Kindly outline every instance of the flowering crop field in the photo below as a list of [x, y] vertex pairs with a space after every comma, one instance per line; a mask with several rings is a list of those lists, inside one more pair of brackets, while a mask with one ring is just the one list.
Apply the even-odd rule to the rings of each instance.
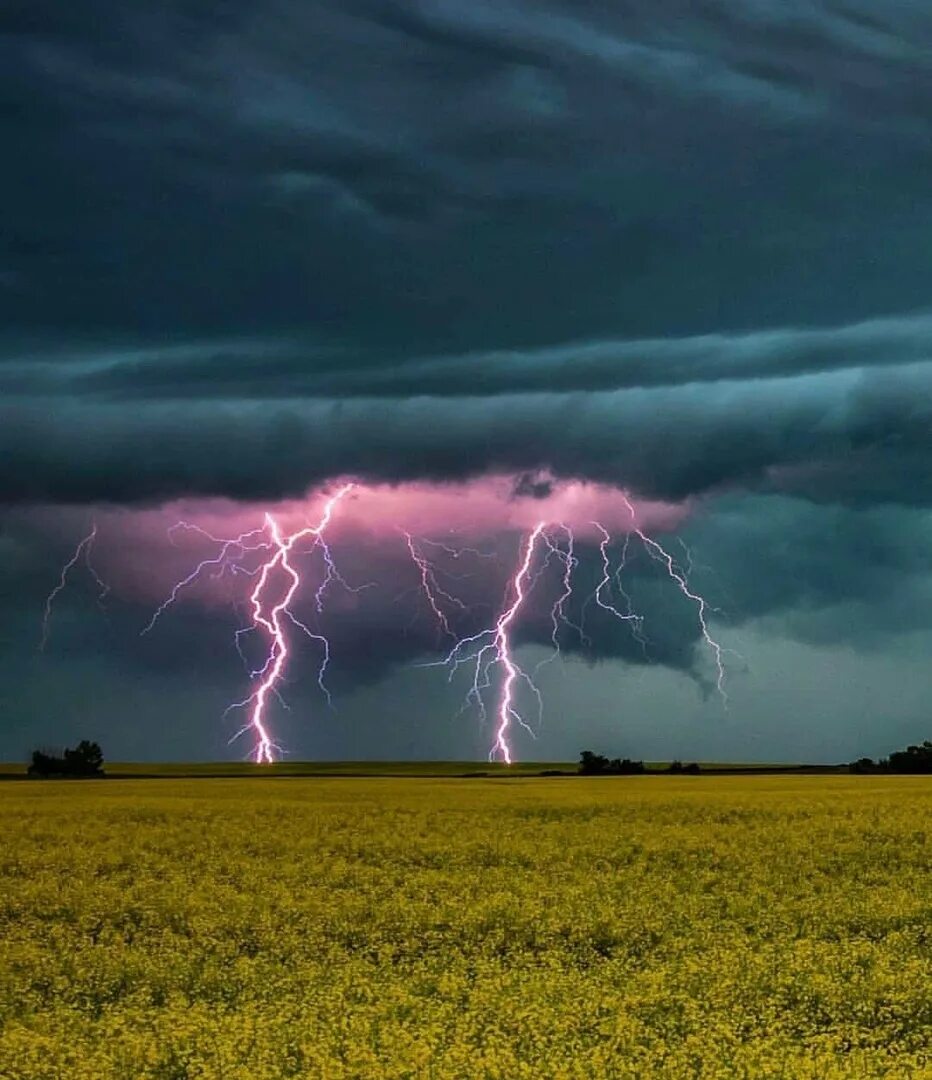
[[5, 1080], [269, 1080], [287, 1077], [351, 1078], [762, 1077], [932, 1077], [932, 779], [898, 777], [641, 777], [595, 779], [242, 778], [0, 783], [0, 1076]]

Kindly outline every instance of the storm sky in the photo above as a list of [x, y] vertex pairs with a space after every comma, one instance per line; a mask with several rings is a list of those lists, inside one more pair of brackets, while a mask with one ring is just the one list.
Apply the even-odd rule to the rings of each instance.
[[[728, 651], [727, 709], [715, 691], [694, 610], [643, 552], [632, 550], [627, 577], [650, 647], [588, 602], [600, 571], [597, 536], [580, 520], [578, 605], [588, 634], [561, 637], [565, 658], [541, 669], [545, 714], [536, 742], [519, 733], [518, 757], [570, 759], [585, 747], [631, 757], [827, 761], [883, 753], [932, 733], [932, 11], [914, 0], [640, 0], [604, 6], [583, 0], [267, 0], [12, 2], [0, 16], [0, 758], [22, 759], [34, 745], [97, 737], [110, 759], [241, 757], [223, 708], [244, 693], [244, 667], [233, 646], [235, 590], [193, 589], [151, 635], [138, 636], [167, 587], [209, 551], [166, 534], [177, 518], [255, 528], [268, 508], [310, 506], [342, 476], [361, 485], [332, 548], [351, 591], [337, 587], [319, 625], [331, 637], [333, 712], [320, 697], [311, 650], [293, 666], [276, 722], [296, 758], [484, 757], [490, 730], [459, 710], [463, 687], [429, 664], [444, 653], [399, 529], [476, 549], [455, 565], [437, 548], [441, 575], [471, 608], [465, 631], [494, 615], [529, 523], [581, 489], [611, 518], [614, 558], [625, 540], [625, 491], [715, 610], [710, 625]], [[111, 588], [105, 599], [82, 563], [58, 598], [47, 649], [38, 651], [45, 598], [90, 523], [99, 525], [94, 565]], [[549, 578], [541, 578], [542, 598], [515, 630], [525, 668], [550, 656]]]

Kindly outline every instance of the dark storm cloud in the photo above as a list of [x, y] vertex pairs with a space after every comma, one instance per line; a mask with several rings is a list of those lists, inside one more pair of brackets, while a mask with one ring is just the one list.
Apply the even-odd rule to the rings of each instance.
[[[533, 498], [547, 475], [595, 478], [668, 500], [700, 496], [686, 535], [719, 575], [695, 575], [738, 630], [751, 622], [809, 642], [850, 642], [866, 649], [928, 628], [932, 489], [932, 265], [932, 11], [910, 0], [677, 0], [606, 5], [583, 0], [274, 0], [259, 6], [236, 0], [13, 1], [0, 14], [0, 503], [136, 503], [198, 493], [258, 499], [298, 493], [337, 474], [443, 481], [502, 469], [518, 475], [514, 498]], [[63, 601], [58, 656], [75, 660], [72, 691], [93, 698], [105, 649], [127, 678], [104, 709], [117, 716], [128, 687], [196, 666], [213, 716], [240, 673], [236, 656], [212, 659], [209, 617], [186, 610], [166, 637], [136, 645], [137, 609], [115, 607], [102, 634], [92, 593]], [[365, 617], [333, 607], [334, 679], [350, 687], [438, 649], [433, 623], [423, 618], [399, 635], [393, 593], [365, 594]], [[33, 642], [22, 623], [62, 552], [38, 544], [37, 510], [4, 511], [27, 528], [0, 533], [4, 654], [13, 671]], [[682, 672], [702, 669], [697, 625], [648, 561], [631, 563], [632, 594], [645, 614], [655, 662]], [[646, 660], [627, 628], [586, 609], [592, 643], [564, 642], [586, 659]], [[412, 573], [399, 553], [363, 552], [381, 581]], [[524, 644], [548, 644], [545, 611], [521, 626]], [[598, 553], [580, 546], [582, 596], [598, 576]], [[11, 713], [42, 698], [3, 679]], [[501, 602], [501, 577], [489, 576], [488, 605]]]
[[890, 637], [932, 628], [932, 516], [926, 508], [895, 506], [819, 506], [802, 499], [783, 496], [730, 497], [717, 502], [712, 513], [702, 514], [688, 524], [681, 537], [698, 551], [714, 556], [714, 565], [697, 570], [696, 578], [735, 623], [766, 617], [771, 628], [778, 627], [810, 642], [844, 641], [869, 651]]
[[387, 480], [464, 477], [491, 470], [552, 469], [557, 475], [584, 476], [631, 487], [640, 494], [678, 499], [723, 488], [774, 486], [809, 490], [814, 497], [858, 499], [858, 475], [867, 476], [866, 498], [914, 503], [928, 502], [932, 494], [928, 465], [932, 435], [932, 400], [928, 364], [876, 371], [857, 369], [790, 379], [760, 379], [598, 393], [525, 394], [453, 398], [414, 397], [386, 403], [374, 399], [283, 401], [248, 400], [111, 403], [22, 398], [3, 408], [0, 447], [5, 464], [4, 497], [9, 501], [135, 501], [168, 498], [180, 492], [255, 498], [300, 494], [309, 484], [346, 473]]
[[277, 496], [339, 471], [391, 478], [458, 476], [492, 467], [594, 476], [674, 498], [730, 485], [786, 482], [824, 498], [830, 475], [844, 499], [927, 499], [928, 314], [930, 292], [932, 17], [912, 3], [723, 3], [629, 4], [614, 12], [588, 3], [353, 2], [160, 4], [79, 2], [8, 6], [0, 46], [4, 145], [0, 287], [1, 498], [135, 501], [194, 491]]

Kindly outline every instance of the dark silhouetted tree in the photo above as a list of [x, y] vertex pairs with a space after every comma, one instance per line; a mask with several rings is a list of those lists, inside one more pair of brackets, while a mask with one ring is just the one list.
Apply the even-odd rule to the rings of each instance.
[[583, 775], [627, 775], [643, 773], [645, 769], [642, 761], [635, 761], [628, 758], [620, 759], [616, 758], [610, 760], [606, 757], [589, 751], [583, 751], [580, 756], [579, 773]]
[[886, 762], [879, 763], [868, 757], [860, 757], [857, 761], [850, 763], [849, 770], [853, 773], [869, 773], [881, 771], [886, 767]]
[[587, 750], [582, 752], [580, 756], [579, 773], [585, 775], [599, 775], [607, 773], [609, 764], [609, 758]]
[[926, 740], [920, 745], [909, 745], [906, 750], [893, 752], [889, 756], [889, 770], [896, 773], [907, 773], [932, 774], [932, 741]]
[[65, 749], [61, 756], [50, 752], [37, 750], [33, 752], [28, 772], [29, 776], [46, 777], [103, 777], [103, 753], [98, 743], [86, 740], [82, 740], [75, 749]]

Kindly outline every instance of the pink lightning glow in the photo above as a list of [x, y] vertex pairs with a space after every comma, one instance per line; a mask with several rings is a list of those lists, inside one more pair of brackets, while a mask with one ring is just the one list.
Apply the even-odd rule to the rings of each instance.
[[[560, 657], [568, 629], [584, 648], [592, 646], [581, 617], [590, 603], [627, 625], [648, 656], [642, 621], [621, 581], [630, 546], [637, 542], [696, 608], [700, 632], [716, 664], [718, 690], [726, 704], [724, 649], [713, 637], [708, 615], [715, 611], [693, 587], [689, 552], [674, 557], [652, 534], [673, 528], [689, 513], [689, 506], [636, 501], [615, 489], [583, 482], [554, 480], [544, 498], [517, 498], [514, 477], [490, 476], [452, 485], [343, 483], [327, 500], [316, 523], [307, 521], [307, 499], [260, 505], [198, 499], [130, 512], [97, 507], [96, 518], [123, 539], [106, 568], [120, 595], [159, 603], [141, 634], [150, 634], [171, 607], [188, 597], [212, 608], [231, 602], [231, 583], [248, 581], [248, 599], [238, 595], [248, 614], [233, 638], [249, 678], [249, 694], [226, 710], [243, 710], [246, 721], [234, 737], [251, 736], [251, 757], [258, 763], [272, 762], [279, 754], [268, 717], [273, 700], [288, 707], [280, 692], [295, 655], [294, 629], [300, 630], [320, 648], [318, 684], [329, 702], [325, 679], [331, 648], [311, 615], [307, 626], [291, 608], [308, 577], [298, 558], [316, 552], [321, 561], [307, 600], [310, 611], [320, 613], [334, 585], [354, 594], [373, 585], [349, 586], [337, 569], [326, 538], [337, 504], [352, 490], [355, 494], [340, 509], [338, 531], [368, 543], [401, 533], [418, 576], [424, 606], [453, 645], [446, 657], [419, 666], [446, 666], [451, 680], [463, 664], [473, 674], [464, 705], [495, 724], [489, 758], [512, 763], [511, 728], [516, 724], [535, 734], [521, 714], [522, 682], [535, 698], [542, 717], [543, 701], [534, 682], [539, 669]], [[41, 647], [47, 644], [54, 602], [84, 563], [105, 596], [108, 589], [90, 561], [97, 533], [97, 523], [75, 548], [46, 600]], [[515, 625], [547, 617], [554, 651], [526, 673], [513, 652]], [[521, 535], [517, 561], [501, 599], [482, 591], [501, 554], [486, 547], [489, 537], [506, 534]], [[571, 599], [579, 587], [577, 542], [597, 545], [602, 566], [581, 609]], [[211, 555], [181, 570], [181, 536], [211, 545]], [[497, 612], [477, 624], [486, 628], [461, 636], [480, 607]], [[247, 646], [251, 634], [262, 645], [258, 663]], [[623, 532], [625, 544], [614, 547], [612, 537]], [[547, 607], [536, 602], [543, 590], [548, 592]]]
[[[441, 599], [462, 611], [466, 611], [467, 607], [461, 600], [441, 587], [437, 581], [434, 569], [416, 545], [410, 533], [403, 530], [410, 556], [418, 569], [421, 581], [421, 589], [440, 627], [448, 637], [455, 639], [455, 635], [450, 627], [449, 620], [441, 604]], [[444, 545], [436, 544], [455, 557], [459, 557], [460, 553]]]
[[[256, 739], [254, 758], [257, 763], [272, 763], [278, 749], [271, 738], [266, 715], [266, 707], [269, 695], [278, 692], [277, 688], [285, 669], [289, 655], [288, 640], [282, 621], [284, 617], [314, 638], [319, 638], [291, 614], [290, 606], [301, 583], [301, 577], [290, 560], [295, 543], [312, 536], [316, 545], [323, 542], [323, 535], [330, 522], [336, 504], [353, 489], [354, 484], [345, 484], [326, 502], [321, 519], [316, 526], [308, 526], [284, 537], [275, 518], [267, 512], [265, 525], [272, 539], [274, 553], [260, 568], [257, 581], [250, 597], [254, 627], [261, 627], [270, 637], [270, 646], [265, 664], [255, 675], [260, 684], [246, 700], [231, 707], [251, 707], [248, 724], [243, 730], [252, 729]], [[283, 571], [289, 582], [282, 597], [268, 609], [265, 596], [271, 576], [276, 569]], [[330, 655], [325, 646], [325, 663]], [[332, 566], [328, 552], [328, 573]]]
[[[323, 635], [315, 633], [293, 613], [291, 605], [301, 584], [301, 576], [291, 559], [300, 541], [313, 539], [311, 550], [319, 548], [323, 556], [325, 572], [314, 595], [316, 609], [322, 612], [324, 593], [334, 579], [353, 593], [369, 586], [350, 587], [339, 574], [324, 536], [337, 504], [356, 486], [346, 482], [326, 502], [317, 525], [307, 524], [285, 534], [277, 517], [269, 512], [265, 513], [263, 527], [249, 530], [232, 539], [224, 539], [199, 526], [180, 520], [168, 530], [170, 539], [179, 531], [192, 531], [221, 547], [216, 555], [201, 560], [193, 570], [175, 583], [168, 596], [156, 609], [141, 634], [149, 633], [170, 606], [177, 602], [181, 593], [210, 571], [209, 577], [216, 579], [227, 573], [246, 575], [256, 580], [249, 598], [251, 619], [249, 625], [235, 632], [235, 644], [245, 662], [239, 641], [243, 634], [262, 630], [270, 643], [264, 661], [258, 669], [249, 671], [250, 679], [259, 683], [247, 698], [232, 705], [226, 710], [249, 709], [249, 720], [234, 738], [251, 730], [255, 736], [254, 760], [258, 763], [272, 763], [278, 750], [271, 736], [267, 719], [268, 700], [271, 695], [282, 701], [279, 688], [289, 657], [289, 647], [285, 619], [322, 647], [322, 658], [318, 674], [318, 684], [329, 701], [324, 675], [330, 659], [329, 643]], [[288, 584], [278, 600], [274, 602], [268, 595], [283, 574]], [[243, 564], [242, 559], [257, 552], [263, 553], [263, 561], [252, 567]]]

